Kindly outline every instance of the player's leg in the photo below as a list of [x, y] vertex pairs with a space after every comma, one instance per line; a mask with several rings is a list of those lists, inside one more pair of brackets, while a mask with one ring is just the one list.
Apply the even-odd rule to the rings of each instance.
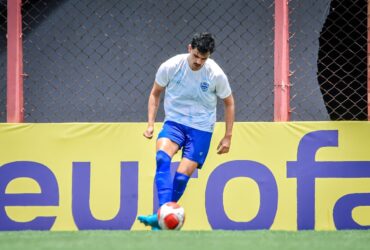
[[163, 137], [157, 140], [156, 167], [155, 183], [156, 183], [158, 195], [159, 202], [159, 206], [161, 206], [165, 203], [171, 201], [172, 195], [172, 187], [173, 189], [171, 173], [170, 172], [171, 160], [174, 154], [178, 151], [179, 147], [176, 143], [167, 138]]
[[[170, 170], [171, 160], [174, 154], [178, 151], [179, 147], [176, 143], [167, 138], [162, 137], [158, 139], [156, 147], [157, 151], [156, 156], [156, 170], [155, 181], [157, 188], [157, 193], [159, 201], [160, 206], [167, 202], [171, 201], [172, 197], [172, 190], [173, 186], [172, 181]], [[157, 213], [151, 215], [145, 216], [138, 216], [138, 220], [142, 223], [147, 226], [151, 226], [153, 230], [159, 230], [159, 227], [157, 217]]]
[[173, 190], [172, 201], [176, 202], [180, 199], [183, 194], [185, 190], [190, 177], [196, 168], [200, 169], [203, 165], [207, 156], [209, 150], [212, 134], [212, 133], [195, 129], [188, 127], [184, 126], [184, 131], [186, 131], [186, 139], [183, 148], [183, 157], [178, 168], [174, 178], [173, 185]]
[[[157, 192], [160, 206], [169, 201], [171, 201], [172, 196], [172, 192], [173, 182], [171, 178], [170, 170], [171, 160], [174, 154], [178, 151], [181, 146], [183, 142], [182, 136], [182, 132], [178, 129], [176, 124], [171, 122], [166, 122], [158, 136], [156, 147], [156, 170], [155, 181], [157, 188]], [[153, 230], [159, 229], [157, 218], [157, 214], [146, 216], [138, 216], [138, 220], [146, 225], [151, 226]]]

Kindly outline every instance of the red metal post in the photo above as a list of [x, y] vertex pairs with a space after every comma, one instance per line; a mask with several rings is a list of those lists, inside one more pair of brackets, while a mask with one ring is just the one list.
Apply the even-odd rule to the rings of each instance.
[[24, 118], [23, 95], [23, 63], [22, 40], [22, 23], [21, 8], [22, 0], [8, 0], [7, 3], [7, 122], [12, 123], [23, 122]]
[[275, 0], [275, 26], [274, 59], [274, 121], [290, 121], [290, 97], [289, 66], [289, 22], [288, 15], [289, 11], [288, 4], [288, 0]]

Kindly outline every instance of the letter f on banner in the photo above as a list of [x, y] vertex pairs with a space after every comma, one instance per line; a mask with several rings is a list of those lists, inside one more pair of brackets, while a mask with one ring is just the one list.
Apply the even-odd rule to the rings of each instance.
[[[308, 133], [301, 140], [298, 147], [297, 157], [297, 161], [293, 162], [287, 162], [287, 178], [297, 178], [297, 224], [298, 230], [309, 230], [315, 228], [315, 178], [370, 178], [370, 161], [315, 161], [316, 152], [323, 147], [338, 147], [338, 130], [322, 130]], [[370, 226], [361, 227], [359, 224], [355, 223], [350, 212], [357, 205], [351, 207], [350, 211], [345, 209], [336, 209], [344, 212], [339, 216], [338, 211], [334, 217], [335, 223], [338, 229], [361, 228], [369, 228]], [[357, 204], [364, 206], [370, 206], [370, 202], [368, 199], [368, 194], [356, 194]], [[340, 217], [346, 217], [348, 222], [351, 222], [351, 225], [341, 222], [337, 223]], [[344, 201], [339, 199], [341, 205]]]

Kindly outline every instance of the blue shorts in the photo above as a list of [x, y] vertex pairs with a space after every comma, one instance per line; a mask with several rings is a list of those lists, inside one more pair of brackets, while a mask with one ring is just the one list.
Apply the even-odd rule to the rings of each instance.
[[163, 127], [158, 136], [158, 139], [163, 138], [167, 138], [179, 145], [179, 148], [182, 149], [182, 156], [190, 160], [194, 161], [198, 163], [198, 168], [200, 169], [204, 163], [208, 153], [211, 141], [212, 133], [196, 129], [170, 121], [166, 121], [163, 126]]

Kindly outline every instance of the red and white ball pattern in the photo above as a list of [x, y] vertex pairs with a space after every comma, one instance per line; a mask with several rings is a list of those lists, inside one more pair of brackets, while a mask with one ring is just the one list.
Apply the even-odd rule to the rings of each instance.
[[185, 213], [184, 208], [175, 202], [170, 202], [163, 204], [159, 209], [157, 213], [158, 218], [158, 222], [161, 229], [166, 230], [178, 230], [183, 226], [185, 219]]

